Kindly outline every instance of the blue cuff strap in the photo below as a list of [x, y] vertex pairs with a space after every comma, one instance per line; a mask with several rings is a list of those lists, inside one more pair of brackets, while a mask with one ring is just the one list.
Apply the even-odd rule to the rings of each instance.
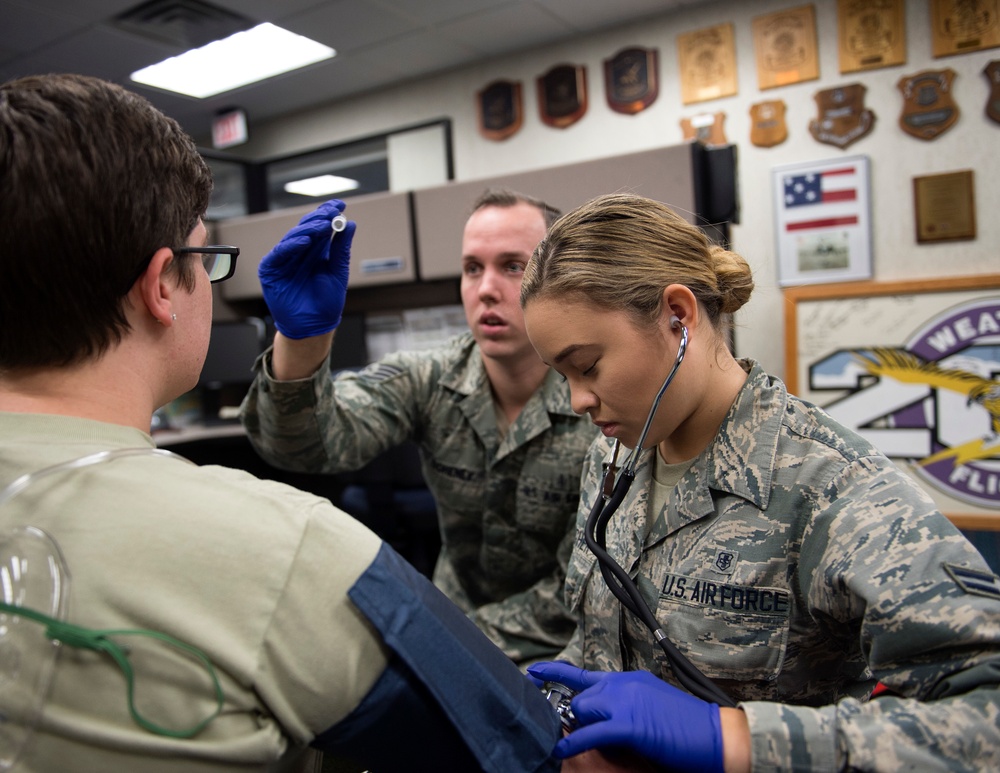
[[468, 773], [481, 767], [464, 740], [425, 688], [402, 661], [394, 656], [385, 670], [365, 697], [349, 716], [315, 738], [311, 744], [335, 762], [336, 769], [372, 770], [381, 773], [415, 770], [415, 759], [419, 758], [420, 766], [436, 773]]
[[558, 716], [535, 685], [449, 600], [390, 547], [384, 544], [373, 562], [347, 593], [355, 605], [381, 634], [385, 642], [428, 689], [485, 770], [507, 773], [514, 771], [558, 770], [559, 764], [549, 755], [561, 734]]

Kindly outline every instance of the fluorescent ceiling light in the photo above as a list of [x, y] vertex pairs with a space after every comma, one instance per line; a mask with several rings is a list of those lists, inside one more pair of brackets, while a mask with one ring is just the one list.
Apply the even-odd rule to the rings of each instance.
[[199, 98], [205, 98], [334, 57], [334, 49], [268, 23], [258, 26], [131, 73], [132, 80], [154, 87]]
[[284, 185], [284, 191], [291, 193], [316, 197], [330, 195], [357, 189], [360, 184], [357, 180], [328, 174], [289, 182]]

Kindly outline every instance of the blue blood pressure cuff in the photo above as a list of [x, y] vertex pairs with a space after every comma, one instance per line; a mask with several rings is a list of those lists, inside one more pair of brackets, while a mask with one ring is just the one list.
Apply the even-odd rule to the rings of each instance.
[[[401, 769], [420, 767], [420, 760], [437, 770], [434, 737], [456, 736], [467, 748], [454, 753], [471, 755], [479, 769], [498, 773], [559, 770], [559, 763], [549, 755], [561, 735], [559, 718], [536, 686], [455, 606], [436, 588], [385, 543], [374, 560], [350, 589], [348, 596], [382, 636], [386, 645], [394, 654], [389, 667], [359, 706], [348, 718], [318, 738], [316, 746], [334, 751], [343, 738], [364, 735], [364, 727], [380, 727], [382, 750], [396, 748], [403, 756]], [[411, 748], [400, 735], [407, 722], [423, 727]], [[446, 728], [427, 727], [435, 715]]]

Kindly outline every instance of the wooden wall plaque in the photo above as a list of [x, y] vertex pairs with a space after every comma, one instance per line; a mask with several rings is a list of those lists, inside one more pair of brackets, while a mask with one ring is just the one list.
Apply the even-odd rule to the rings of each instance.
[[586, 65], [561, 64], [553, 67], [536, 80], [537, 97], [541, 120], [547, 125], [556, 128], [566, 128], [580, 119], [586, 112], [588, 105], [586, 82]]
[[725, 112], [720, 111], [715, 113], [705, 113], [680, 119], [683, 137], [687, 141], [695, 141], [710, 147], [718, 147], [728, 144], [724, 131]]
[[734, 95], [738, 92], [733, 23], [725, 23], [677, 36], [677, 43], [681, 81], [682, 101], [684, 105]]
[[906, 59], [905, 0], [838, 0], [838, 12], [839, 67], [842, 74], [904, 64]]
[[985, 108], [985, 113], [987, 117], [1000, 124], [1000, 60], [995, 60], [988, 63], [982, 72], [987, 79], [990, 87]]
[[479, 130], [482, 136], [490, 140], [499, 141], [511, 136], [519, 130], [523, 120], [521, 83], [504, 80], [497, 80], [488, 85], [477, 93], [478, 120]]
[[873, 129], [876, 119], [875, 113], [864, 106], [864, 100], [867, 89], [862, 83], [854, 83], [818, 91], [814, 96], [819, 111], [816, 119], [809, 121], [809, 133], [819, 142], [845, 148], [867, 135]]
[[640, 47], [629, 47], [620, 51], [613, 57], [604, 61], [605, 86], [608, 105], [614, 111], [630, 115], [640, 112], [653, 103], [657, 97], [659, 89], [658, 60], [658, 50]]
[[751, 125], [750, 140], [755, 146], [764, 147], [771, 147], [781, 143], [788, 137], [787, 125], [785, 120], [786, 106], [784, 100], [770, 100], [754, 104], [750, 107]]
[[953, 98], [952, 87], [956, 72], [950, 68], [939, 70], [926, 70], [911, 76], [905, 76], [896, 84], [905, 102], [899, 119], [899, 126], [905, 132], [919, 139], [928, 140], [934, 139], [952, 127], [959, 120], [960, 108]]
[[974, 193], [974, 179], [972, 169], [955, 172], [923, 176], [913, 178], [917, 239], [919, 243], [965, 239], [974, 239], [976, 235], [976, 223]]
[[931, 0], [932, 46], [933, 57], [939, 57], [986, 49], [1000, 46], [1000, 25], [997, 18], [1000, 13], [1000, 0]]
[[754, 18], [752, 23], [758, 75], [758, 86], [762, 90], [820, 78], [814, 5], [807, 5]]

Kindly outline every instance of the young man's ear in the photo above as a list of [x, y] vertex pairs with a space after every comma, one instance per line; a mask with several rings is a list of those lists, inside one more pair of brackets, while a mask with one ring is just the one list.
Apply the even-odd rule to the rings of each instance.
[[172, 299], [175, 288], [172, 282], [167, 281], [165, 274], [175, 258], [171, 249], [165, 247], [156, 251], [145, 271], [137, 281], [142, 301], [152, 316], [161, 324], [167, 327], [171, 326], [175, 318], [172, 311]]

